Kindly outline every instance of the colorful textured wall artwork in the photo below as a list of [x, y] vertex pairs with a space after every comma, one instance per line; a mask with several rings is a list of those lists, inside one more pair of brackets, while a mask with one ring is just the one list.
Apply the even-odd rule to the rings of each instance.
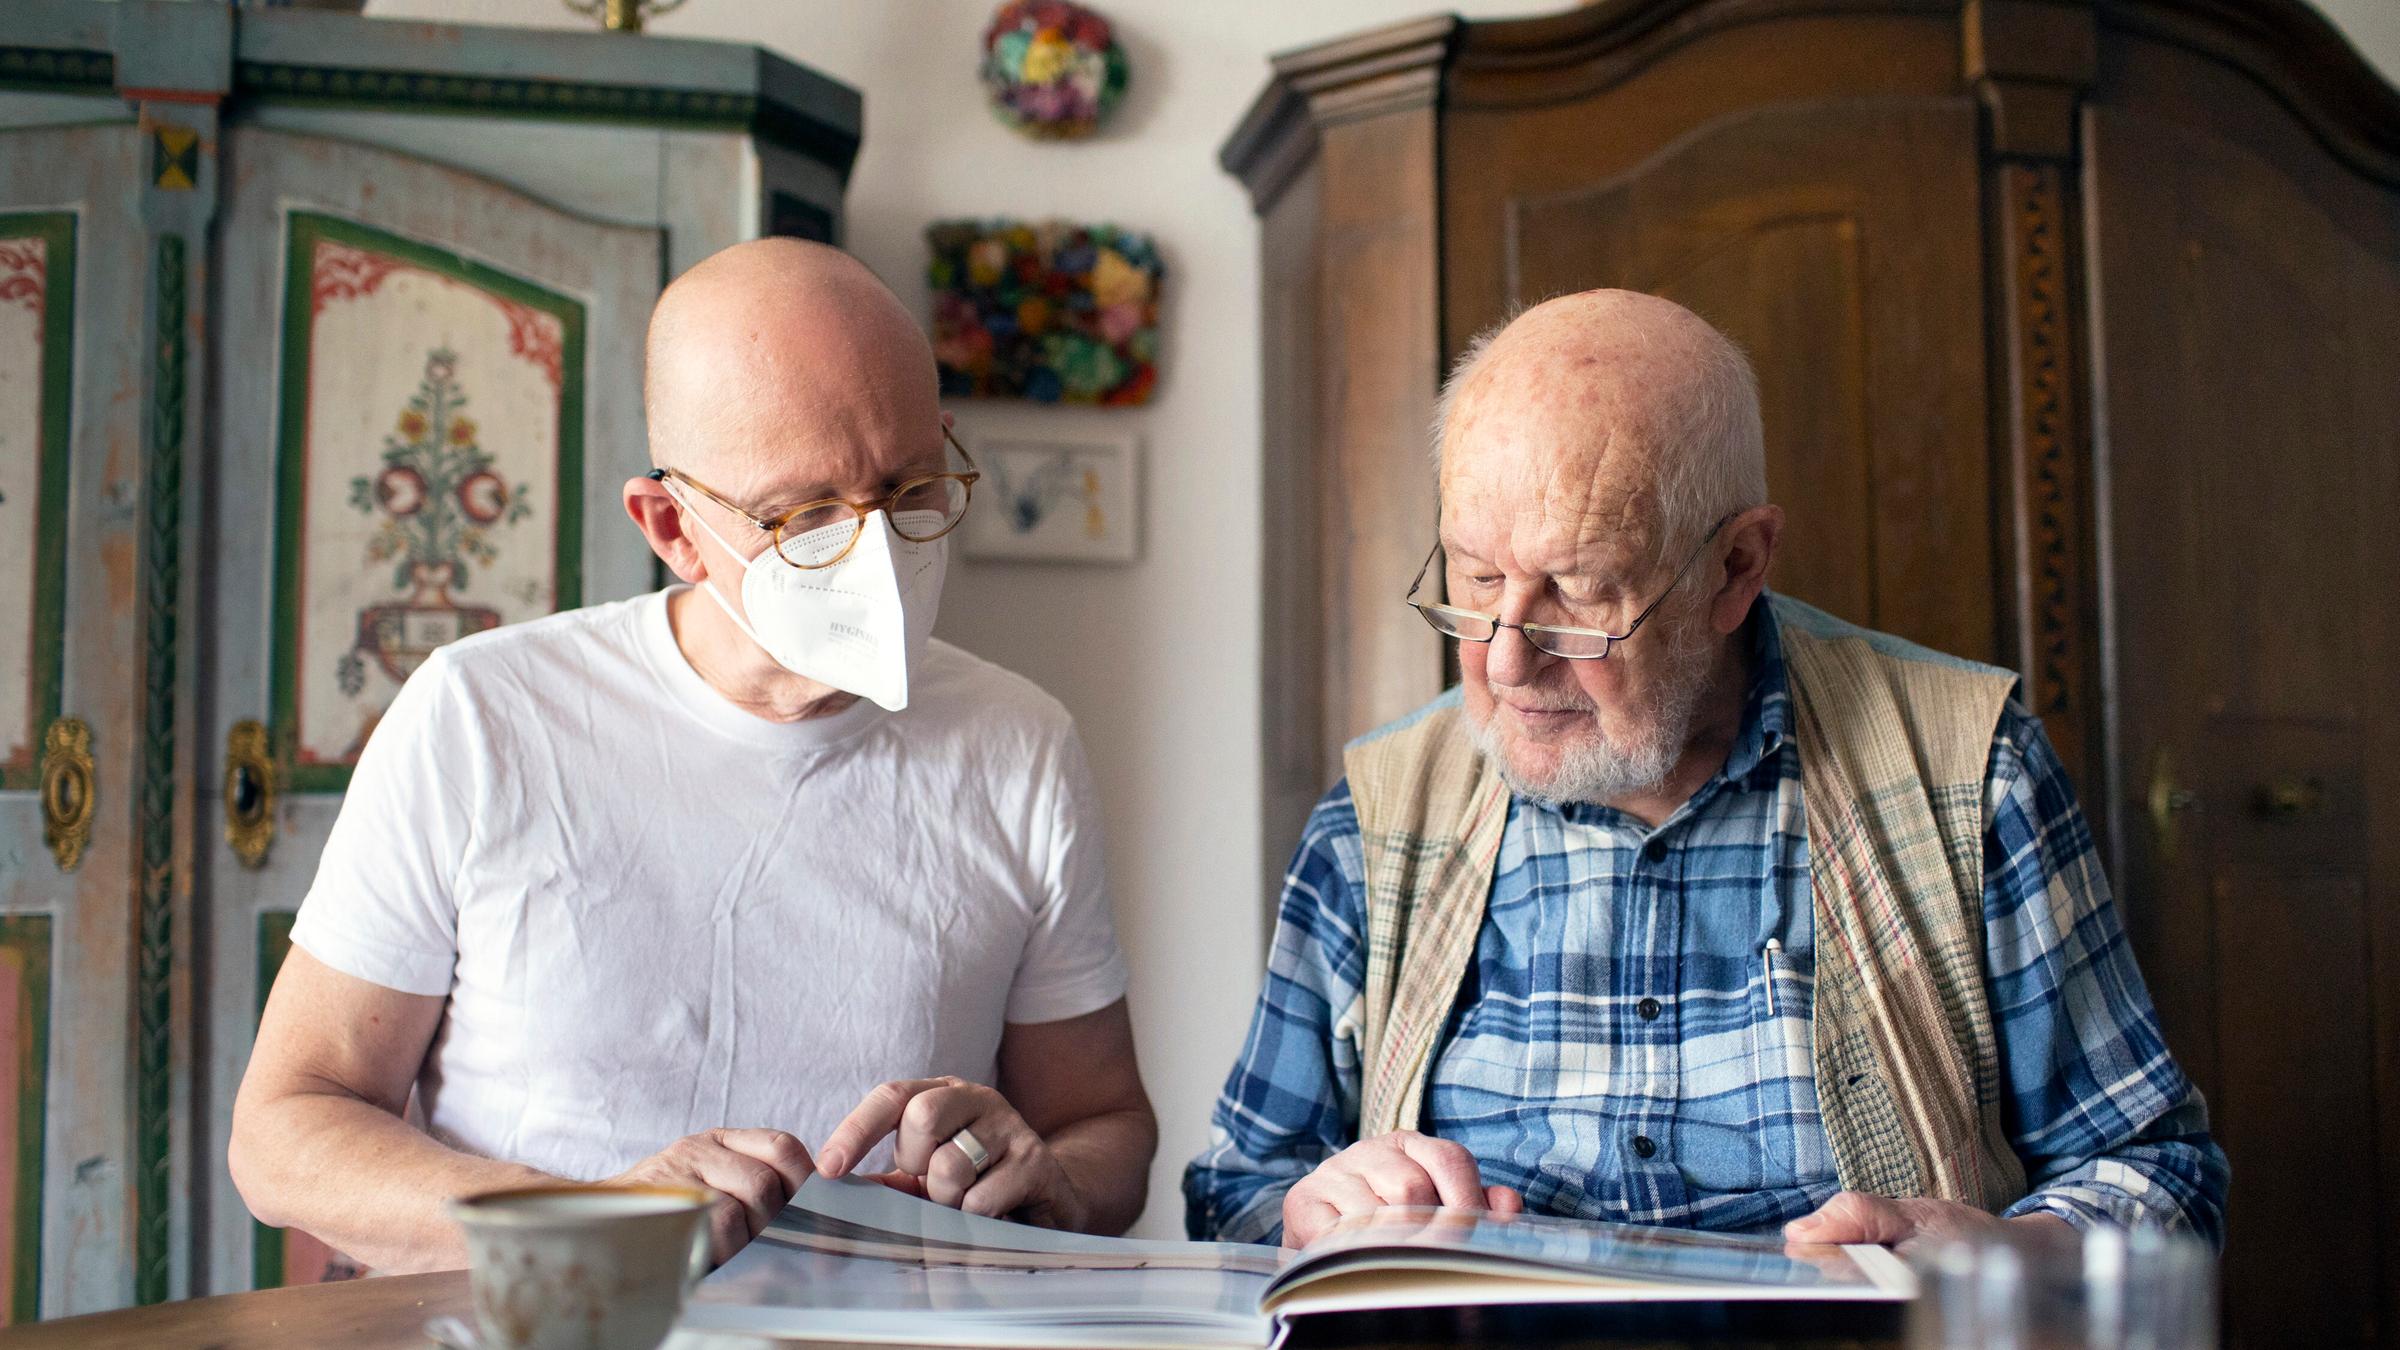
[[1147, 403], [1157, 379], [1157, 322], [1163, 266], [1150, 237], [1103, 225], [956, 220], [936, 223], [928, 228], [935, 345], [943, 394], [1121, 406]]
[[287, 280], [277, 587], [276, 726], [291, 728], [294, 788], [338, 788], [399, 685], [437, 648], [458, 638], [579, 603], [582, 304], [516, 278], [406, 239], [333, 218], [294, 213]]
[[995, 10], [984, 35], [980, 73], [997, 119], [1028, 136], [1045, 139], [1076, 139], [1089, 136], [1120, 101], [1128, 82], [1128, 62], [1107, 18], [1070, 0], [1007, 0]]

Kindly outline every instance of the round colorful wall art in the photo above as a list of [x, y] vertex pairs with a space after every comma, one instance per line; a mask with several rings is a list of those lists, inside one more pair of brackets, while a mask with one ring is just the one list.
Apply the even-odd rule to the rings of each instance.
[[1006, 0], [994, 13], [984, 35], [981, 74], [998, 119], [1030, 137], [1073, 140], [1089, 135], [1122, 98], [1128, 79], [1127, 62], [1106, 18], [1070, 0]]
[[1108, 226], [997, 220], [947, 220], [928, 227], [929, 280], [934, 302], [934, 344], [944, 394], [1127, 406], [1148, 401], [1157, 377], [1157, 318], [1163, 267], [1150, 237]]

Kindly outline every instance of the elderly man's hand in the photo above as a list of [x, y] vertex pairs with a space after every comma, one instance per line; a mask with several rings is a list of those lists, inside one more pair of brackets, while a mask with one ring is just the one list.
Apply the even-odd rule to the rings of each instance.
[[1284, 1245], [1296, 1249], [1315, 1239], [1342, 1218], [1388, 1206], [1418, 1205], [1492, 1211], [1505, 1216], [1523, 1212], [1523, 1196], [1507, 1186], [1483, 1186], [1476, 1161], [1462, 1145], [1411, 1131], [1395, 1131], [1351, 1145], [1297, 1183], [1286, 1194], [1283, 1207]]
[[1788, 1242], [1808, 1244], [1877, 1244], [1906, 1252], [1950, 1238], [1970, 1236], [1978, 1232], [2002, 1232], [2047, 1238], [2073, 1235], [2072, 1227], [2054, 1215], [2030, 1215], [2007, 1220], [1957, 1202], [1922, 1198], [1892, 1199], [1845, 1190], [1815, 1212], [1787, 1224], [1783, 1231]]
[[775, 1217], [812, 1172], [810, 1153], [795, 1136], [779, 1130], [721, 1128], [686, 1137], [603, 1184], [700, 1187], [720, 1193], [710, 1215], [713, 1259], [720, 1264], [740, 1250]]
[[[976, 1215], [1017, 1218], [1040, 1226], [1079, 1231], [1089, 1222], [1088, 1207], [1042, 1137], [996, 1089], [955, 1077], [889, 1081], [872, 1090], [828, 1138], [819, 1151], [819, 1170], [831, 1178], [846, 1175], [882, 1138], [894, 1137], [894, 1171], [872, 1177], [886, 1185]], [[989, 1157], [980, 1177], [966, 1150], [953, 1141], [966, 1129]]]

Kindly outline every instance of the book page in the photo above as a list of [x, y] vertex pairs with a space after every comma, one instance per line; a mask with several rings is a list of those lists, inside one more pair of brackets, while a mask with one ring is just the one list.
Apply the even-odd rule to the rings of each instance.
[[1257, 1302], [1283, 1255], [1270, 1249], [1240, 1245], [1134, 1241], [1065, 1233], [965, 1214], [861, 1180], [811, 1177], [769, 1227], [696, 1290], [680, 1324], [686, 1328], [810, 1339], [986, 1346], [1258, 1346], [1269, 1336]]
[[855, 1176], [836, 1180], [813, 1174], [762, 1236], [806, 1234], [814, 1248], [856, 1254], [913, 1257], [920, 1253], [941, 1253], [957, 1263], [1019, 1268], [1182, 1268], [1275, 1274], [1292, 1256], [1280, 1249], [1247, 1244], [1135, 1240], [1073, 1233], [964, 1213]]
[[1343, 1220], [1316, 1241], [1272, 1284], [1264, 1306], [1278, 1314], [1346, 1307], [1443, 1306], [1466, 1303], [1766, 1299], [1796, 1300], [1905, 1299], [1915, 1290], [1905, 1266], [1881, 1251], [1825, 1246], [1787, 1246], [1780, 1237], [1602, 1223], [1533, 1215], [1498, 1216], [1476, 1211], [1394, 1208]]

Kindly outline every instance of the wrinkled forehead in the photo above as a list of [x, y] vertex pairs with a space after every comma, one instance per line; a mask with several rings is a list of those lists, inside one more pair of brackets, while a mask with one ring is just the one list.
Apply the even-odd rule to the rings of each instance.
[[1518, 403], [1462, 398], [1446, 431], [1440, 484], [1442, 541], [1449, 551], [1517, 572], [1606, 578], [1640, 573], [1655, 559], [1662, 525], [1652, 444], [1641, 418], [1604, 400], [1563, 403], [1556, 396], [1537, 393]]
[[728, 389], [682, 428], [683, 467], [717, 490], [757, 508], [795, 505], [822, 497], [867, 497], [900, 478], [943, 469], [947, 457], [938, 404], [933, 398], [885, 400], [859, 396], [854, 388], [842, 397], [813, 397], [804, 385], [773, 391]]
[[1510, 572], [1606, 580], [1643, 574], [1656, 559], [1659, 539], [1655, 498], [1610, 482], [1569, 475], [1545, 477], [1528, 464], [1511, 473], [1450, 475], [1442, 490], [1440, 541], [1454, 558], [1477, 560]]

